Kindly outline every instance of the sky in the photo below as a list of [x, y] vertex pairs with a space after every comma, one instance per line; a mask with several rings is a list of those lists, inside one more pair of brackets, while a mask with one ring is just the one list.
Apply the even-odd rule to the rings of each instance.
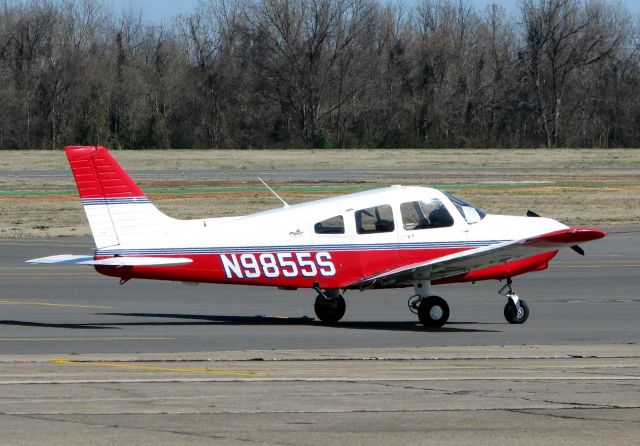
[[123, 10], [127, 11], [132, 10], [136, 11], [141, 8], [144, 18], [150, 21], [157, 22], [164, 20], [169, 20], [180, 14], [189, 14], [194, 10], [198, 2], [197, 0], [104, 0], [105, 4], [117, 13]]
[[[145, 18], [150, 21], [157, 22], [170, 19], [179, 14], [188, 14], [194, 10], [198, 0], [106, 0], [105, 3], [111, 6], [115, 12], [132, 9], [135, 10], [141, 9]], [[505, 7], [508, 11], [516, 11], [521, 0], [472, 0], [478, 9], [483, 9], [488, 5], [493, 2]], [[628, 7], [631, 12], [636, 14], [640, 13], [640, 0], [624, 0], [623, 3]], [[407, 4], [418, 0], [408, 0]]]

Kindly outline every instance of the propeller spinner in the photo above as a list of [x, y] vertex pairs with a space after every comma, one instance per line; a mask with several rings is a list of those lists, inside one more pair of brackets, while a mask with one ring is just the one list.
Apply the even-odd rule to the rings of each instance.
[[[575, 252], [582, 256], [586, 255], [585, 254], [585, 251], [578, 245], [573, 245], [569, 247]], [[529, 217], [541, 217], [540, 215], [530, 210], [528, 210], [526, 214], [528, 218]]]

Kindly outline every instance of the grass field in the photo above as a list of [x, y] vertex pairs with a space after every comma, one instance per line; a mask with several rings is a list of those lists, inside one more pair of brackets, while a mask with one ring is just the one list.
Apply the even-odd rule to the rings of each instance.
[[[114, 154], [126, 169], [145, 173], [136, 180], [160, 209], [176, 218], [191, 218], [236, 215], [277, 207], [280, 203], [254, 178], [255, 172], [280, 171], [283, 179], [269, 182], [288, 202], [293, 203], [393, 184], [413, 184], [434, 186], [457, 194], [490, 212], [523, 215], [529, 209], [572, 225], [605, 226], [640, 223], [640, 150], [397, 150], [343, 150], [257, 151], [121, 151]], [[87, 235], [89, 231], [63, 151], [0, 151], [0, 237]], [[286, 180], [287, 170], [336, 170], [335, 180]], [[185, 179], [184, 172], [208, 170], [245, 173], [244, 178], [231, 180]], [[352, 172], [370, 172], [366, 180], [351, 180]]]

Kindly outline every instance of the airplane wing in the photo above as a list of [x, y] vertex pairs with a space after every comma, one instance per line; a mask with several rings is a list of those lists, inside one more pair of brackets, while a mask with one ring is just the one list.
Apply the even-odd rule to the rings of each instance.
[[370, 285], [377, 281], [410, 281], [424, 277], [433, 281], [461, 275], [471, 271], [548, 252], [575, 245], [576, 244], [605, 237], [606, 233], [597, 229], [577, 228], [570, 228], [529, 238], [498, 243], [492, 245], [464, 251], [423, 262], [404, 266], [369, 277], [363, 279], [354, 285], [363, 286]]
[[187, 264], [192, 262], [192, 259], [186, 258], [150, 257], [137, 257], [133, 256], [127, 257], [113, 257], [97, 260], [91, 255], [76, 255], [64, 254], [28, 260], [25, 263], [40, 264], [56, 264], [79, 265], [104, 266], [114, 266], [118, 267], [133, 266], [174, 266]]

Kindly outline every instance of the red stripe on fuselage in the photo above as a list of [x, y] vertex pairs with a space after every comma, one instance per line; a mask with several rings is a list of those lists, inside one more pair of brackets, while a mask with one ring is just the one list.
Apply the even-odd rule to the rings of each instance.
[[[102, 274], [127, 279], [135, 278], [192, 282], [236, 284], [266, 286], [309, 288], [316, 282], [323, 288], [344, 288], [368, 276], [420, 261], [426, 261], [465, 250], [461, 248], [444, 249], [351, 251], [332, 251], [328, 253], [335, 270], [333, 274], [322, 274], [332, 271], [326, 262], [322, 268], [316, 262], [316, 274], [311, 276], [307, 273], [313, 270], [309, 266], [304, 270], [308, 275], [303, 274], [304, 265], [298, 265], [298, 274], [288, 278], [285, 272], [291, 275], [293, 268], [278, 264], [278, 274], [274, 274], [274, 268], [271, 264], [271, 258], [267, 257], [266, 268], [261, 264], [261, 256], [272, 256], [277, 257], [277, 253], [263, 253], [235, 254], [238, 267], [241, 271], [240, 277], [224, 268], [220, 254], [175, 254], [162, 257], [188, 257], [194, 261], [190, 264], [178, 266], [152, 266], [118, 267], [97, 266], [96, 270]], [[433, 284], [478, 281], [513, 277], [527, 272], [545, 269], [549, 261], [556, 255], [557, 251], [541, 254], [477, 270], [458, 276], [434, 282]], [[313, 260], [319, 252], [309, 252], [310, 257], [302, 256], [303, 262]], [[251, 268], [245, 268], [240, 260], [240, 255], [245, 255], [245, 264]], [[260, 265], [259, 274], [255, 274], [255, 264]], [[327, 260], [321, 257], [320, 262]]]

